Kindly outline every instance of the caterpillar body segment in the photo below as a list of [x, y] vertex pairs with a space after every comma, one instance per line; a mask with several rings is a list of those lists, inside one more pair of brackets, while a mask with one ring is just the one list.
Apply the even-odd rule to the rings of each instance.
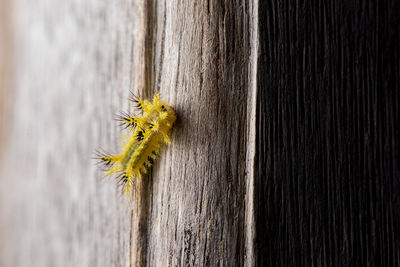
[[161, 147], [165, 143], [170, 144], [170, 139], [168, 135], [176, 119], [175, 111], [166, 103], [159, 100], [159, 94], [156, 94], [151, 102], [147, 100], [142, 100], [138, 98], [131, 98], [143, 112], [142, 116], [134, 117], [126, 113], [122, 113], [118, 118], [122, 126], [130, 128], [131, 136], [122, 135], [126, 141], [121, 143], [122, 147], [121, 153], [117, 155], [100, 154], [98, 158], [108, 170], [104, 175], [109, 175], [115, 173], [119, 174], [118, 178], [125, 190], [128, 197], [133, 186], [134, 177], [140, 180], [142, 174], [147, 173], [147, 169], [150, 168]]

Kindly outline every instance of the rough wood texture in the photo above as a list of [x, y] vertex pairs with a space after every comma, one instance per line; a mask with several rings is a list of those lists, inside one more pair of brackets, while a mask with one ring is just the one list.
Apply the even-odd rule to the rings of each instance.
[[154, 86], [176, 109], [179, 119], [174, 132], [172, 145], [165, 153], [159, 165], [155, 168], [152, 179], [147, 234], [147, 265], [152, 266], [242, 266], [246, 260], [245, 214], [246, 196], [246, 157], [248, 145], [247, 123], [249, 109], [247, 102], [251, 85], [249, 81], [251, 73], [249, 68], [251, 57], [251, 46], [250, 42], [252, 7], [245, 3], [232, 1], [223, 3], [200, 1], [168, 1], [158, 3], [156, 11], [157, 25]]
[[[13, 39], [3, 43], [14, 43], [14, 97], [10, 99], [9, 122], [4, 130], [8, 143], [2, 154], [0, 184], [0, 266], [327, 266], [400, 266], [400, 172], [399, 168], [400, 104], [400, 6], [393, 0], [378, 4], [373, 1], [339, 3], [335, 1], [190, 1], [101, 0], [81, 1], [14, 0], [13, 5]], [[172, 134], [172, 145], [163, 150], [151, 173], [139, 182], [132, 202], [125, 199], [112, 179], [104, 179], [91, 158], [95, 149], [101, 147], [116, 152], [119, 148], [120, 130], [113, 118], [116, 113], [129, 110], [128, 96], [130, 90], [142, 97], [150, 97], [157, 92], [177, 110], [178, 120]]]
[[257, 266], [400, 266], [400, 197], [399, 143], [400, 131], [400, 7], [397, 1], [342, 1], [307, 1], [303, 2], [274, 0], [260, 3], [259, 16], [260, 56], [258, 62], [258, 94], [257, 147], [255, 189]]
[[129, 89], [144, 86], [143, 76], [144, 68], [144, 34], [141, 30], [145, 16], [141, 3], [129, 1], [37, 1], [20, 0], [13, 1], [14, 17], [13, 24], [15, 39], [15, 96], [12, 103], [12, 115], [6, 131], [8, 143], [3, 155], [0, 185], [0, 233], [1, 239], [0, 266], [129, 266], [133, 260], [131, 250], [133, 234], [132, 223], [132, 207], [117, 188], [114, 179], [105, 179], [91, 158], [95, 150], [100, 147], [114, 151], [119, 148], [120, 130], [114, 120], [115, 114], [121, 110], [128, 110]]
[[[252, 257], [246, 253], [246, 245], [251, 246], [251, 237], [246, 239], [246, 223], [251, 223], [251, 216], [246, 216], [246, 207], [251, 199], [246, 192], [246, 167], [252, 165], [248, 148], [248, 120], [253, 113], [248, 105], [249, 98], [253, 97], [250, 80], [253, 74], [249, 66], [255, 57], [249, 53], [256, 46], [249, 41], [254, 37], [251, 29], [252, 7], [242, 2], [216, 3], [189, 1], [102, 1], [35, 1], [19, 0], [14, 2], [15, 14], [14, 26], [16, 47], [15, 98], [12, 104], [13, 122], [6, 131], [10, 141], [5, 151], [1, 179], [0, 225], [2, 240], [7, 240], [7, 246], [1, 246], [1, 266], [227, 266], [242, 265]], [[118, 149], [120, 130], [113, 118], [119, 110], [127, 110], [129, 89], [143, 97], [149, 97], [157, 92], [177, 110], [178, 120], [172, 138], [173, 144], [164, 151], [154, 167], [154, 172], [137, 185], [137, 190], [133, 202], [128, 202], [116, 187], [115, 182], [104, 179], [90, 158], [97, 147]]]

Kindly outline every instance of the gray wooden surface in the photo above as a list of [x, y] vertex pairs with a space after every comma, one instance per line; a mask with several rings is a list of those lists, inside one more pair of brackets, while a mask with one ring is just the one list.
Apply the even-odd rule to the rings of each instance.
[[[10, 7], [11, 5], [9, 1], [4, 0], [0, 0], [0, 36], [1, 40], [0, 45], [0, 150], [5, 141], [4, 135], [4, 131], [7, 125], [7, 120], [9, 113], [11, 101], [7, 101], [10, 97], [11, 93], [12, 69], [12, 50], [13, 48], [12, 27]], [[0, 162], [1, 160], [1, 151], [0, 153]]]
[[8, 143], [3, 153], [7, 157], [2, 161], [1, 187], [1, 266], [129, 266], [132, 256], [130, 252], [132, 207], [116, 188], [115, 181], [103, 177], [91, 158], [95, 149], [102, 147], [115, 151], [119, 148], [120, 131], [112, 117], [121, 109], [129, 110], [128, 100], [129, 90], [141, 85], [137, 80], [140, 73], [134, 66], [140, 66], [140, 23], [143, 16], [138, 4], [127, 1], [22, 1], [13, 2], [15, 45], [15, 84], [11, 120], [6, 130]]
[[[156, 2], [119, 0], [115, 1], [44, 1], [13, 0], [14, 54], [14, 87], [9, 122], [5, 131], [7, 143], [2, 149], [0, 185], [0, 266], [220, 266], [251, 265], [253, 260], [252, 243], [252, 178], [254, 147], [254, 67], [256, 47], [253, 22], [256, 18], [253, 5], [243, 1], [220, 4], [198, 1], [176, 1]], [[118, 112], [132, 110], [128, 101], [129, 90], [147, 98], [157, 92], [177, 110], [178, 118], [172, 137], [172, 145], [164, 149], [151, 174], [138, 183], [134, 200], [128, 201], [118, 189], [114, 180], [103, 177], [91, 158], [95, 149], [101, 147], [117, 153], [121, 141], [120, 130], [113, 119]]]

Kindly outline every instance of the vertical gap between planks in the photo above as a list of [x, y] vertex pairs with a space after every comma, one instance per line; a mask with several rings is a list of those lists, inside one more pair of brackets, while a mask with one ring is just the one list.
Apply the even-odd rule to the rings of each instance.
[[[142, 175], [142, 179], [135, 184], [132, 197], [132, 207], [130, 244], [130, 266], [147, 266], [148, 235], [148, 220], [151, 196], [152, 188], [152, 175], [150, 170], [149, 173]], [[143, 16], [141, 20], [143, 30], [139, 40], [134, 40], [143, 43], [142, 51], [135, 51], [142, 54], [141, 56], [144, 60], [144, 68], [139, 68], [139, 72], [142, 71], [142, 73], [137, 74], [142, 77], [141, 84], [145, 85], [138, 90], [140, 90], [139, 94], [142, 99], [149, 99], [155, 94], [154, 83], [154, 59], [156, 26], [156, 1], [140, 1], [140, 9], [143, 10]], [[132, 71], [138, 71], [137, 69], [132, 69]]]

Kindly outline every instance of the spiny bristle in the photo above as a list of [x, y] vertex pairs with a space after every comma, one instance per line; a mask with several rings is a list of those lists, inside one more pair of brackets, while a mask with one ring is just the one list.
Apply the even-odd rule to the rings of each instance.
[[128, 181], [128, 176], [124, 173], [122, 173], [120, 177], [119, 176], [120, 181], [122, 184], [126, 184]]
[[110, 168], [113, 164], [112, 160], [112, 156], [111, 155], [106, 153], [103, 151], [96, 150], [94, 159], [98, 160], [96, 164], [100, 164], [104, 166], [105, 167]]
[[117, 177], [118, 181], [118, 186], [120, 189], [122, 193], [126, 193], [128, 197], [131, 189], [133, 186], [132, 182], [133, 183], [132, 179], [129, 179], [125, 172], [121, 172]]
[[142, 141], [144, 137], [144, 130], [140, 130], [142, 131], [138, 131], [136, 135], [136, 137], [137, 141]]
[[119, 127], [120, 126], [125, 126], [125, 128], [130, 127], [135, 128], [137, 124], [134, 117], [133, 117], [127, 113], [123, 112], [120, 113], [122, 114], [117, 115], [117, 118], [116, 118], [120, 123]]
[[130, 90], [130, 95], [129, 100], [133, 102], [138, 103], [139, 99], [139, 97], [138, 97], [131, 91]]
[[130, 179], [129, 178], [126, 174], [125, 172], [120, 172], [116, 177], [116, 178], [118, 181], [118, 185], [123, 187], [124, 188], [126, 187], [129, 182]]
[[131, 91], [130, 94], [129, 100], [134, 103], [135, 103], [135, 106], [134, 107], [139, 109], [142, 110], [143, 110], [143, 105], [142, 107], [143, 103], [142, 100], [138, 97]]

